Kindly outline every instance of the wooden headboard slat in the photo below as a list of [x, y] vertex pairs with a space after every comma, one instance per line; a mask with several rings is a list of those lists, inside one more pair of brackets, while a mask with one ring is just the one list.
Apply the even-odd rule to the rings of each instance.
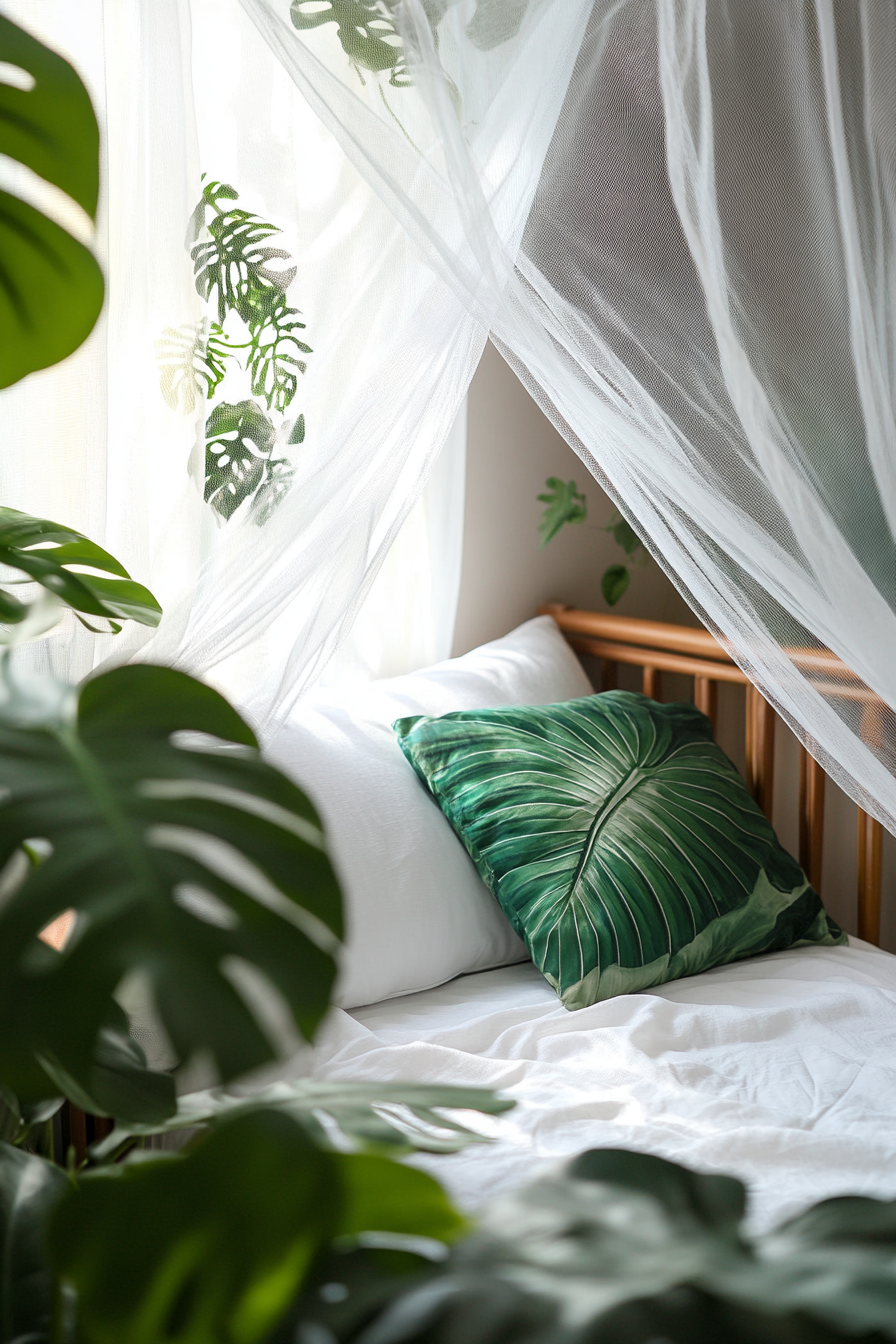
[[738, 666], [732, 664], [717, 662], [650, 648], [640, 645], [632, 645], [564, 631], [570, 644], [576, 651], [616, 662], [620, 662], [641, 667], [648, 665], [659, 671], [677, 672], [687, 676], [700, 676], [716, 681], [723, 681], [744, 685], [748, 684], [748, 679]]
[[642, 675], [642, 693], [652, 699], [660, 700], [662, 693], [662, 672], [652, 665], [644, 665]]
[[694, 702], [697, 708], [709, 718], [715, 733], [717, 728], [718, 706], [718, 681], [707, 676], [694, 674]]
[[[554, 602], [540, 608], [540, 614], [551, 614], [575, 651], [601, 659], [600, 687], [604, 691], [616, 687], [618, 664], [641, 667], [644, 693], [658, 700], [662, 696], [662, 672], [678, 673], [694, 678], [694, 702], [716, 725], [717, 687], [721, 681], [746, 687], [746, 768], [748, 788], [771, 820], [774, 788], [776, 714], [772, 708], [714, 637], [705, 631], [663, 623], [578, 610]], [[863, 703], [861, 736], [872, 745], [881, 734], [885, 706], [843, 662], [826, 649], [787, 649], [793, 662], [821, 694]], [[816, 891], [821, 889], [826, 775], [815, 759], [800, 746], [799, 860]], [[877, 945], [880, 936], [882, 827], [860, 809], [858, 816], [858, 858], [857, 887], [859, 936]]]
[[604, 640], [619, 639], [626, 643], [637, 643], [653, 650], [668, 650], [729, 663], [733, 661], [728, 654], [709, 632], [701, 628], [692, 628], [666, 623], [585, 611], [564, 606], [560, 603], [549, 603], [539, 608], [539, 614], [552, 614], [559, 621], [559, 614], [563, 615], [564, 629], [585, 635], [592, 634]]
[[825, 788], [826, 776], [822, 768], [801, 744], [800, 749], [799, 818], [799, 857], [800, 863], [816, 890], [820, 889], [822, 869]]
[[858, 936], [879, 946], [881, 913], [882, 851], [882, 825], [859, 808], [858, 815]]
[[772, 815], [774, 788], [775, 734], [776, 714], [751, 683], [746, 683], [745, 746], [747, 784], [755, 800], [771, 821]]

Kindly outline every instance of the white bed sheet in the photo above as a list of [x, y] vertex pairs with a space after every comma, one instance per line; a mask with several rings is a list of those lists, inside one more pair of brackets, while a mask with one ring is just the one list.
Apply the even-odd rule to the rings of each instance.
[[462, 1208], [471, 1209], [532, 1176], [541, 1166], [591, 1147], [622, 1147], [652, 1152], [703, 1170], [736, 1174], [750, 1189], [750, 1221], [761, 1228], [824, 1197], [851, 1192], [896, 1199], [896, 957], [852, 938], [849, 947], [800, 949], [754, 958], [570, 1014], [530, 963], [460, 977], [436, 989], [329, 1016], [315, 1053], [315, 1076], [326, 1078], [427, 1081], [497, 1088], [518, 1104], [501, 1117], [473, 1117], [474, 1126], [495, 1139], [456, 1154], [412, 1159], [438, 1177]]

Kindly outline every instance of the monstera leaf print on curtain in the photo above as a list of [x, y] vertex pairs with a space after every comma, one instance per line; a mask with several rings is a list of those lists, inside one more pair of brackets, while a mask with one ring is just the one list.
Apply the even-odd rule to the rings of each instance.
[[758, 953], [809, 943], [845, 942], [798, 863], [785, 851], [731, 762], [714, 742], [709, 720], [690, 704], [661, 705], [634, 693], [616, 691], [555, 705], [452, 713], [441, 718], [411, 717], [394, 724], [403, 751], [457, 832], [538, 966], [570, 1010]]

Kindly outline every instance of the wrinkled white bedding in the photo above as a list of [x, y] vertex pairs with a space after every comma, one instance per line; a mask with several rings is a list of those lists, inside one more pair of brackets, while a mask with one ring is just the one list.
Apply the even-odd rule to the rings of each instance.
[[314, 1075], [327, 1078], [428, 1081], [497, 1088], [517, 1102], [516, 1109], [499, 1117], [472, 1117], [472, 1124], [495, 1140], [452, 1155], [413, 1159], [439, 1178], [462, 1207], [470, 1209], [528, 1178], [540, 1165], [592, 1147], [618, 1146], [653, 1152], [701, 1169], [734, 1173], [749, 1185], [753, 1226], [766, 1226], [819, 1199], [848, 1191], [896, 1199], [896, 957], [851, 938], [849, 948], [805, 948], [759, 957], [570, 1013], [530, 963], [464, 976], [435, 989], [348, 1012], [333, 1011], [318, 1041]]

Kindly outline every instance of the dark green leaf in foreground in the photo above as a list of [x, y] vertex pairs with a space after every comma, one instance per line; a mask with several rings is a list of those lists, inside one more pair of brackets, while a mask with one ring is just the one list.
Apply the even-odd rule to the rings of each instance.
[[315, 1148], [303, 1128], [281, 1112], [255, 1111], [220, 1126], [188, 1156], [142, 1161], [82, 1178], [80, 1189], [68, 1197], [53, 1221], [52, 1242], [59, 1273], [78, 1291], [78, 1338], [86, 1344], [145, 1344], [159, 1340], [251, 1344], [264, 1338], [296, 1296], [316, 1254], [336, 1238], [360, 1245], [370, 1236], [399, 1244], [409, 1236], [452, 1241], [466, 1226], [435, 1181], [426, 1175], [379, 1157], [336, 1154]]
[[539, 549], [543, 548], [560, 530], [567, 523], [571, 524], [583, 522], [587, 515], [585, 495], [578, 491], [574, 481], [564, 482], [559, 478], [552, 476], [546, 480], [547, 492], [538, 495], [537, 499], [546, 505], [538, 525]]
[[42, 1344], [49, 1339], [53, 1299], [53, 1289], [46, 1242], [47, 1225], [50, 1212], [68, 1185], [64, 1171], [45, 1160], [0, 1142], [0, 1344]]
[[414, 1150], [452, 1152], [483, 1139], [482, 1135], [441, 1113], [443, 1108], [473, 1110], [485, 1114], [501, 1114], [515, 1104], [486, 1089], [407, 1083], [381, 1083], [302, 1079], [277, 1083], [243, 1097], [218, 1089], [191, 1093], [180, 1098], [176, 1114], [161, 1125], [118, 1125], [113, 1133], [92, 1149], [92, 1155], [100, 1161], [116, 1153], [129, 1139], [143, 1135], [197, 1128], [218, 1120], [263, 1107], [280, 1110], [305, 1127], [316, 1143], [328, 1147], [335, 1129], [342, 1144], [395, 1153]]
[[[76, 349], [92, 330], [103, 304], [103, 277], [93, 255], [65, 229], [16, 195], [0, 190], [0, 387], [11, 385], [33, 371], [54, 364]], [[70, 64], [9, 20], [0, 15], [0, 69], [7, 67], [0, 75], [0, 153], [19, 163], [64, 192], [93, 219], [97, 207], [99, 141], [97, 124], [86, 88]]]
[[[148, 626], [157, 626], [162, 613], [158, 602], [146, 588], [130, 579], [127, 570], [108, 552], [73, 529], [8, 508], [0, 507], [0, 564], [17, 570], [29, 581], [37, 583], [58, 602], [87, 615], [105, 618], [118, 630], [117, 620], [131, 619]], [[30, 608], [7, 590], [0, 589], [0, 623], [16, 626], [26, 620]], [[101, 571], [95, 575], [84, 570]]]
[[[116, 669], [63, 694], [54, 717], [46, 710], [34, 726], [28, 701], [0, 704], [0, 758], [4, 764], [0, 800], [0, 868], [13, 861], [22, 843], [40, 836], [53, 851], [39, 867], [27, 868], [0, 911], [0, 1078], [26, 1102], [78, 1087], [101, 1113], [152, 1124], [160, 1120], [158, 1096], [149, 1109], [141, 1101], [140, 1059], [123, 1036], [123, 1017], [110, 996], [130, 971], [142, 971], [179, 1058], [204, 1050], [225, 1082], [295, 1047], [296, 1032], [310, 1038], [327, 1007], [335, 970], [333, 956], [341, 930], [341, 901], [316, 814], [302, 791], [259, 757], [251, 730], [219, 694], [175, 670], [139, 665]], [[74, 930], [61, 954], [41, 943], [37, 934], [70, 907], [77, 912]], [[188, 728], [239, 746], [191, 748], [173, 743], [171, 734]], [[279, 1006], [293, 1037], [283, 1040], [264, 1000]]]
[[774, 1232], [752, 1239], [743, 1233], [744, 1189], [733, 1177], [699, 1174], [657, 1157], [612, 1149], [583, 1153], [560, 1173], [544, 1176], [488, 1207], [476, 1233], [457, 1247], [441, 1274], [398, 1298], [359, 1339], [359, 1344], [409, 1344], [453, 1340], [477, 1344], [659, 1344], [824, 1344], [848, 1338], [879, 1342], [896, 1338], [896, 1204], [856, 1197], [826, 1201]]
[[623, 564], [615, 564], [608, 567], [604, 572], [601, 579], [601, 592], [608, 605], [613, 606], [620, 600], [629, 587], [631, 575], [627, 566]]

